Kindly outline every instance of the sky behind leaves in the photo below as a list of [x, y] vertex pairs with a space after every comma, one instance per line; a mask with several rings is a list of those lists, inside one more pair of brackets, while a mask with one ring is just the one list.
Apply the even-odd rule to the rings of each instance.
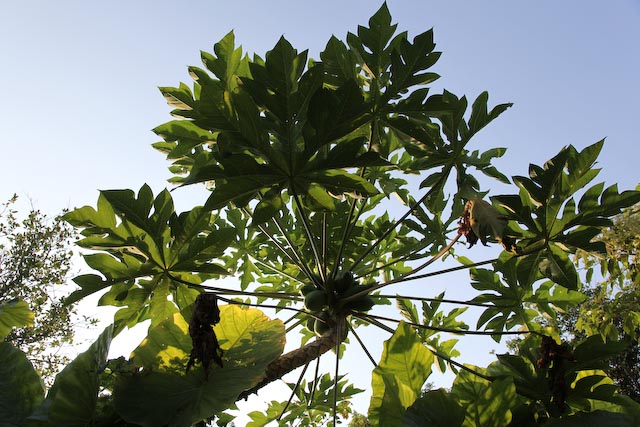
[[[380, 4], [373, 1], [288, 2], [284, 1], [123, 1], [97, 2], [75, 1], [28, 1], [0, 3], [0, 80], [3, 86], [0, 108], [2, 158], [0, 200], [14, 193], [31, 198], [37, 207], [53, 212], [94, 202], [98, 189], [137, 188], [147, 181], [157, 193], [166, 185], [168, 163], [149, 146], [159, 139], [149, 130], [170, 119], [169, 110], [157, 88], [190, 81], [186, 65], [200, 65], [199, 50], [208, 50], [231, 29], [246, 52], [263, 55], [283, 35], [299, 50], [307, 48], [315, 59], [332, 33], [341, 38], [366, 22]], [[497, 164], [509, 175], [526, 173], [528, 162], [540, 163], [569, 143], [580, 148], [607, 137], [600, 164], [605, 169], [601, 176], [609, 183], [618, 182], [625, 189], [640, 182], [635, 163], [639, 153], [636, 126], [640, 93], [640, 1], [611, 2], [579, 1], [520, 3], [504, 1], [480, 2], [412, 2], [393, 0], [388, 3], [395, 22], [412, 36], [434, 26], [437, 49], [445, 52], [434, 70], [442, 75], [431, 93], [446, 89], [473, 99], [483, 90], [489, 90], [491, 104], [514, 102], [514, 107], [477, 137], [474, 148], [505, 146], [510, 150]], [[201, 190], [185, 190], [173, 194], [182, 210], [200, 201]]]

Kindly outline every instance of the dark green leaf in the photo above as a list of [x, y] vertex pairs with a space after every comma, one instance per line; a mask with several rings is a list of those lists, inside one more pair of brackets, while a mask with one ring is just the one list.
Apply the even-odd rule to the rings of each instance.
[[463, 409], [452, 396], [442, 389], [428, 392], [415, 401], [413, 405], [409, 407], [403, 417], [402, 427], [421, 427], [425, 426], [436, 427], [461, 427], [465, 418]]
[[26, 419], [43, 400], [44, 391], [42, 381], [25, 355], [18, 349], [6, 342], [0, 342], [0, 424], [7, 426], [24, 426]]
[[46, 419], [48, 425], [79, 427], [84, 427], [88, 425], [92, 425], [95, 420], [101, 374], [105, 367], [114, 327], [109, 325], [87, 351], [83, 352], [58, 374], [53, 385], [41, 407], [37, 412], [37, 419]]

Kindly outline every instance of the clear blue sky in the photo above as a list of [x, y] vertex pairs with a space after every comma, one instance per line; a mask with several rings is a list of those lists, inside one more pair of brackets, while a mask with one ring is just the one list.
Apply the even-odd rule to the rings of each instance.
[[[169, 176], [164, 158], [149, 146], [159, 139], [149, 130], [170, 119], [169, 110], [157, 88], [190, 81], [185, 66], [199, 64], [199, 50], [211, 51], [213, 44], [233, 28], [237, 41], [248, 52], [262, 55], [283, 35], [299, 50], [308, 48], [315, 58], [332, 33], [341, 38], [367, 20], [381, 4], [377, 1], [213, 1], [39, 1], [26, 0], [0, 2], [0, 159], [0, 201], [15, 193], [32, 200], [34, 206], [53, 214], [64, 208], [96, 203], [98, 189], [138, 188], [147, 181], [157, 193]], [[526, 174], [528, 162], [541, 163], [569, 143], [581, 148], [606, 137], [600, 179], [628, 190], [640, 182], [638, 123], [640, 91], [640, 1], [633, 0], [606, 2], [587, 0], [521, 2], [507, 1], [422, 1], [392, 0], [387, 3], [398, 28], [415, 35], [433, 26], [438, 50], [445, 52], [435, 69], [442, 77], [435, 87], [473, 98], [488, 89], [491, 103], [514, 102], [514, 106], [477, 137], [473, 147], [481, 150], [496, 146], [508, 147], [507, 155], [496, 164], [509, 175]], [[181, 210], [203, 201], [198, 190], [185, 190], [172, 193]]]
[[[264, 1], [111, 1], [107, 2], [26, 0], [0, 3], [0, 80], [2, 88], [0, 107], [0, 154], [3, 160], [0, 172], [0, 201], [14, 192], [32, 198], [36, 206], [49, 211], [96, 202], [97, 189], [136, 187], [147, 181], [155, 190], [165, 187], [167, 162], [149, 146], [158, 139], [149, 130], [170, 119], [169, 110], [156, 88], [190, 81], [185, 66], [199, 64], [199, 50], [207, 50], [232, 28], [246, 52], [264, 54], [283, 33], [298, 49], [308, 48], [315, 58], [332, 33], [341, 38], [367, 20], [380, 5], [379, 1], [326, 1], [322, 2]], [[475, 147], [506, 146], [510, 152], [497, 164], [511, 174], [525, 174], [528, 162], [542, 162], [568, 143], [583, 147], [607, 136], [602, 160], [602, 179], [632, 188], [640, 179], [635, 163], [639, 155], [637, 127], [640, 93], [640, 1], [623, 0], [605, 3], [597, 1], [479, 2], [396, 1], [388, 2], [394, 21], [414, 35], [434, 26], [437, 48], [445, 53], [435, 70], [443, 76], [437, 86], [472, 98], [485, 89], [490, 93], [490, 102], [514, 102], [515, 106], [479, 135]], [[193, 202], [186, 199], [184, 209]]]

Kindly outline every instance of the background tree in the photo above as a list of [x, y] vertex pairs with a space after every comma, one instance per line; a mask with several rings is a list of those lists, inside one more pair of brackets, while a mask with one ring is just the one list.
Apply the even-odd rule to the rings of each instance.
[[640, 250], [640, 204], [624, 210], [614, 221], [612, 226], [604, 230], [599, 238], [607, 247], [606, 257], [588, 253], [581, 253], [581, 260], [585, 266], [589, 283], [584, 290], [588, 297], [582, 305], [571, 308], [567, 314], [560, 319], [560, 324], [563, 330], [578, 340], [590, 335], [599, 334], [609, 340], [624, 340], [629, 346], [622, 352], [612, 357], [610, 363], [609, 374], [619, 386], [622, 392], [640, 402], [640, 268], [637, 263]]
[[69, 288], [64, 286], [68, 283], [72, 256], [71, 245], [75, 232], [59, 215], [51, 219], [33, 207], [21, 221], [15, 207], [17, 196], [2, 204], [0, 215], [0, 304], [18, 300], [25, 301], [34, 314], [32, 326], [13, 329], [4, 340], [13, 344], [25, 352], [40, 374], [48, 381], [69, 361], [63, 347], [72, 345], [74, 341], [74, 324], [76, 313], [76, 307], [64, 304], [63, 297], [69, 294]]
[[353, 413], [348, 425], [350, 427], [370, 427], [371, 425], [365, 415], [356, 412], [354, 413]]

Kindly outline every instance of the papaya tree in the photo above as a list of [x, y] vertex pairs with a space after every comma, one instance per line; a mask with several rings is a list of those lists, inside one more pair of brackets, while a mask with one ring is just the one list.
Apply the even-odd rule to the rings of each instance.
[[[283, 38], [263, 57], [245, 55], [231, 32], [202, 55], [203, 67], [188, 67], [193, 83], [160, 88], [175, 118], [153, 130], [162, 140], [153, 146], [167, 157], [175, 194], [184, 186], [201, 185], [208, 190], [199, 207], [177, 214], [169, 190], [154, 195], [150, 189], [101, 191], [96, 207], [86, 206], [68, 213], [65, 218], [81, 231], [86, 263], [96, 272], [75, 278], [78, 289], [68, 299], [69, 304], [101, 290], [100, 304], [119, 307], [112, 323], [91, 348], [63, 370], [44, 399], [33, 394], [14, 424], [158, 426], [187, 426], [229, 422], [228, 408], [295, 370], [288, 402], [272, 401], [263, 411], [250, 413], [252, 427], [270, 424], [317, 426], [338, 424], [352, 413], [348, 400], [359, 391], [340, 370], [340, 359], [349, 352], [362, 351], [371, 361], [371, 400], [367, 418], [373, 426], [601, 425], [605, 420], [631, 427], [639, 417], [639, 406], [618, 392], [604, 370], [607, 358], [622, 350], [621, 344], [592, 335], [572, 346], [562, 342], [556, 322], [557, 313], [584, 302], [581, 280], [571, 255], [579, 251], [602, 254], [605, 248], [593, 238], [624, 208], [640, 201], [640, 193], [597, 183], [595, 165], [603, 140], [580, 149], [567, 145], [542, 165], [529, 165], [527, 173], [508, 178], [491, 163], [507, 151], [500, 147], [479, 152], [471, 139], [512, 105], [507, 103], [490, 106], [486, 91], [471, 101], [447, 91], [430, 94], [430, 86], [439, 76], [433, 70], [439, 56], [431, 29], [412, 38], [393, 24], [386, 4], [344, 41], [332, 36], [316, 61]], [[460, 361], [451, 335], [482, 335], [498, 341], [507, 335], [524, 337], [518, 355], [501, 355], [486, 368]], [[476, 295], [470, 299], [385, 293], [386, 289], [458, 270], [470, 272], [465, 286]], [[128, 358], [106, 360], [111, 337], [145, 320], [149, 324], [148, 335]], [[452, 370], [456, 375], [452, 388], [422, 392], [434, 369]], [[376, 328], [388, 336], [377, 361], [360, 333], [361, 328]], [[511, 194], [491, 195], [481, 189], [479, 175], [513, 187]], [[495, 249], [495, 258], [475, 263], [469, 248], [479, 242]], [[475, 324], [469, 325], [459, 318], [467, 306], [481, 308]], [[335, 370], [319, 372], [317, 361], [322, 357], [334, 358]], [[445, 270], [433, 269], [434, 261], [447, 256], [457, 264]], [[294, 334], [302, 334], [300, 347], [284, 353], [285, 339], [295, 343]], [[390, 305], [398, 308], [394, 317], [387, 314]], [[263, 312], [274, 309], [272, 319]]]

